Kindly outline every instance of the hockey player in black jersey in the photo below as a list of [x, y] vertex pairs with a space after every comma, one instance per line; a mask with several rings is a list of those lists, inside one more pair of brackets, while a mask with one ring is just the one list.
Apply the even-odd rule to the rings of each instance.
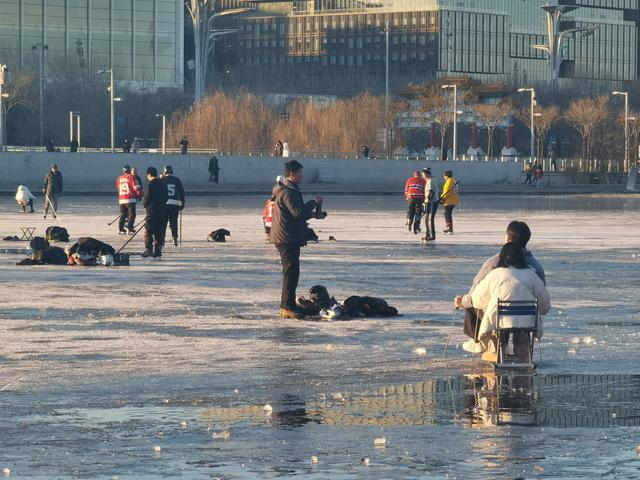
[[[180, 179], [173, 175], [173, 167], [168, 165], [164, 167], [162, 180], [167, 185], [167, 198], [166, 211], [167, 223], [170, 227], [173, 239], [174, 246], [178, 246], [178, 239], [179, 235], [178, 226], [178, 220], [180, 213], [184, 208], [185, 204], [185, 194], [183, 185]], [[165, 233], [167, 226], [165, 223]]]

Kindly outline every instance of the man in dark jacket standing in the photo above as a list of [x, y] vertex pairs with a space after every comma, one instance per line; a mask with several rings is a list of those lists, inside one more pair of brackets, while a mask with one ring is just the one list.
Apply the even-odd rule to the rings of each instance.
[[145, 252], [141, 255], [145, 258], [151, 256], [156, 258], [161, 257], [161, 253], [164, 242], [164, 233], [166, 229], [166, 207], [168, 196], [166, 183], [159, 177], [155, 167], [149, 167], [147, 170], [148, 187], [144, 197], [144, 206], [146, 211], [145, 226]]
[[53, 164], [49, 172], [44, 180], [43, 193], [45, 196], [45, 202], [44, 217], [46, 220], [49, 209], [51, 206], [53, 210], [53, 218], [57, 218], [58, 204], [58, 198], [63, 192], [63, 177], [56, 164]]
[[276, 247], [280, 255], [282, 264], [282, 288], [280, 318], [292, 318], [299, 319], [304, 318], [304, 313], [296, 306], [296, 291], [300, 274], [300, 248], [306, 245], [307, 225], [307, 220], [323, 215], [317, 215], [316, 208], [323, 200], [321, 196], [316, 196], [314, 200], [304, 203], [299, 185], [303, 182], [304, 174], [303, 165], [293, 159], [285, 164], [285, 180], [276, 185], [273, 191], [274, 202], [273, 215], [273, 222], [270, 234], [271, 241]]

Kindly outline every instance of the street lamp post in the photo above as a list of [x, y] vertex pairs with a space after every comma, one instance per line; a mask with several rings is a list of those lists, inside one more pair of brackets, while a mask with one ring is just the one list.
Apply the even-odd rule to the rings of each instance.
[[534, 122], [535, 112], [536, 97], [534, 88], [519, 88], [518, 92], [530, 92], [530, 129], [531, 133], [530, 146], [530, 155], [532, 161], [535, 156], [535, 126]]
[[624, 136], [625, 140], [624, 153], [624, 171], [628, 172], [630, 167], [629, 162], [629, 137], [628, 133], [629, 119], [629, 97], [628, 92], [624, 91], [615, 91], [611, 94], [625, 97], [624, 98]]
[[381, 33], [385, 35], [385, 124], [383, 144], [385, 152], [388, 152], [388, 141], [389, 133], [388, 122], [389, 100], [389, 92], [390, 86], [389, 82], [390, 76], [390, 66], [389, 62], [390, 56], [390, 33], [389, 22], [387, 21], [384, 29]]
[[114, 96], [114, 79], [113, 68], [106, 70], [100, 70], [96, 73], [101, 74], [109, 73], [110, 77], [109, 83], [110, 101], [110, 144], [111, 152], [114, 153], [115, 151], [115, 110], [114, 106], [115, 102], [121, 101], [121, 98]]
[[457, 156], [457, 118], [458, 114], [457, 99], [457, 84], [451, 84], [447, 85], [442, 85], [442, 89], [453, 89], [453, 156], [453, 160], [456, 160]]
[[40, 144], [44, 146], [44, 103], [43, 99], [44, 81], [44, 55], [46, 50], [48, 50], [48, 45], [41, 43], [36, 43], [32, 48], [32, 50], [39, 50], [39, 99], [40, 121]]
[[164, 114], [156, 114], [156, 117], [162, 117], [162, 154], [165, 155], [166, 153], [166, 115]]

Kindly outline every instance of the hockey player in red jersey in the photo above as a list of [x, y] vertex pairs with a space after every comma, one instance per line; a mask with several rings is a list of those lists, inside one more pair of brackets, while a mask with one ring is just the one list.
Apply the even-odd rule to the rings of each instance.
[[119, 231], [120, 235], [126, 235], [125, 223], [130, 234], [135, 233], [134, 228], [136, 216], [136, 204], [141, 198], [141, 189], [136, 179], [131, 173], [131, 168], [127, 164], [123, 169], [123, 174], [118, 178], [116, 183], [119, 199], [120, 208]]
[[405, 197], [408, 203], [407, 224], [406, 224], [409, 231], [413, 230], [414, 234], [418, 234], [420, 231], [420, 223], [425, 195], [425, 186], [426, 182], [419, 171], [416, 171], [412, 177], [408, 179], [405, 185]]

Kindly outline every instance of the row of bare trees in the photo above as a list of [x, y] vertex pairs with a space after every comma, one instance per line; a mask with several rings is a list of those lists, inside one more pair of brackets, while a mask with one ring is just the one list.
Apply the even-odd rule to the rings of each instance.
[[233, 95], [216, 92], [197, 104], [189, 111], [179, 111], [174, 114], [169, 125], [168, 140], [170, 145], [176, 146], [183, 136], [187, 136], [192, 147], [240, 152], [269, 150], [278, 139], [289, 144], [292, 151], [304, 153], [316, 152], [351, 153], [359, 151], [364, 144], [376, 151], [382, 150], [378, 133], [384, 126], [384, 102], [382, 98], [366, 94], [327, 105], [319, 105], [311, 100], [297, 100], [288, 105], [286, 112], [279, 112], [251, 93], [243, 92]]

